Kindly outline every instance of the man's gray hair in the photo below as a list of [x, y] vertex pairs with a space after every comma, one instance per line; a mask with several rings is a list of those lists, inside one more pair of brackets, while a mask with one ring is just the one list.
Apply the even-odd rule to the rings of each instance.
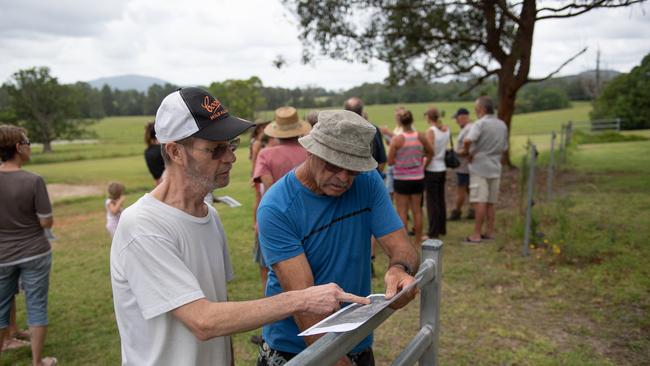
[[495, 110], [495, 108], [493, 100], [488, 96], [480, 96], [476, 101], [476, 103], [484, 109], [486, 114], [494, 114]]
[[[160, 144], [161, 148], [161, 154], [165, 167], [169, 166], [171, 162], [171, 158], [167, 153], [165, 148], [167, 144], [166, 143], [162, 143]], [[193, 137], [191, 136], [178, 141], [175, 141], [175, 143], [186, 146], [191, 145], [193, 141]]]
[[351, 111], [361, 116], [363, 116], [363, 103], [361, 99], [357, 97], [353, 97], [348, 99], [347, 99], [344, 104], [344, 109], [350, 111]]

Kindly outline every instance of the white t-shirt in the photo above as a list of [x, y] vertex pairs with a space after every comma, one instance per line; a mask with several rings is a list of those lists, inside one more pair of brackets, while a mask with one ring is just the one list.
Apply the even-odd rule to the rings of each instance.
[[112, 200], [108, 197], [105, 202], [106, 216], [106, 228], [112, 236], [113, 236], [117, 227], [120, 217], [121, 213], [121, 209], [115, 214], [112, 213], [109, 208], [109, 204]]
[[233, 277], [224, 231], [216, 210], [210, 204], [208, 213], [204, 218], [195, 217], [159, 201], [149, 194], [145, 195], [124, 211], [112, 243], [110, 258], [110, 268], [116, 318], [121, 339], [122, 365], [231, 365], [231, 354], [230, 337], [217, 337], [204, 342], [199, 341], [183, 323], [172, 315], [171, 311], [183, 305], [202, 298], [212, 301], [227, 301], [226, 282]]
[[435, 126], [430, 127], [434, 134], [434, 152], [433, 156], [431, 160], [427, 165], [425, 170], [431, 172], [441, 172], [446, 171], [445, 156], [446, 148], [449, 143], [450, 135], [450, 130], [449, 128], [444, 132], [439, 129]]

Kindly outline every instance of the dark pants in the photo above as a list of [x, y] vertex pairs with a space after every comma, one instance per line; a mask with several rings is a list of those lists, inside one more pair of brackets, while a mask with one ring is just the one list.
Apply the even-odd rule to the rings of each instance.
[[446, 172], [427, 172], [425, 174], [425, 186], [428, 222], [428, 237], [435, 238], [446, 234], [446, 215], [445, 192], [445, 180]]
[[[259, 349], [259, 356], [257, 362], [257, 366], [278, 366], [283, 365], [288, 361], [295, 357], [298, 354], [289, 353], [271, 349], [265, 341]], [[348, 354], [348, 356], [354, 365], [359, 366], [374, 366], [375, 364], [374, 356], [371, 346], [363, 351], [355, 354]]]

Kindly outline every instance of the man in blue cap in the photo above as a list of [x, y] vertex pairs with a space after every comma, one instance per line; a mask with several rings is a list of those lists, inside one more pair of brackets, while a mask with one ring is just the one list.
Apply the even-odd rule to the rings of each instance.
[[[458, 156], [461, 164], [456, 170], [457, 184], [456, 204], [449, 218], [450, 221], [457, 221], [461, 219], [462, 212], [462, 208], [465, 202], [469, 193], [469, 177], [468, 162], [466, 158], [462, 156]], [[460, 107], [452, 117], [455, 119], [461, 130], [457, 137], [456, 150], [458, 154], [462, 153], [464, 146], [463, 142], [469, 131], [472, 125], [469, 118], [469, 111], [465, 108]], [[474, 209], [470, 206], [466, 219], [474, 219]]]

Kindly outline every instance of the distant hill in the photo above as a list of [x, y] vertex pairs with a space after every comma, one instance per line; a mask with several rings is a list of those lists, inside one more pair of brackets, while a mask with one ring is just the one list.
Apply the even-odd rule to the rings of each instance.
[[[564, 76], [555, 78], [558, 79], [568, 81], [570, 82], [576, 80], [576, 79], [589, 80], [595, 81], [596, 77], [596, 70], [588, 70], [577, 74]], [[621, 73], [615, 70], [600, 70], [600, 75], [601, 81], [608, 81], [616, 77]]]
[[100, 89], [106, 84], [113, 89], [125, 90], [134, 89], [138, 91], [146, 93], [149, 87], [154, 84], [163, 85], [170, 82], [158, 78], [140, 75], [130, 74], [128, 75], [122, 75], [110, 77], [99, 78], [94, 80], [88, 81], [88, 84], [95, 88]]

